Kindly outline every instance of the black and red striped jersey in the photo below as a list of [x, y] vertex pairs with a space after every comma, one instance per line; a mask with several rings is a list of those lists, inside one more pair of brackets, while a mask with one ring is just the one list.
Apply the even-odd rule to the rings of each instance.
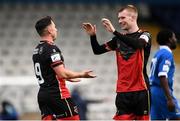
[[148, 88], [148, 82], [149, 82], [147, 73], [146, 72], [146, 67], [149, 55], [150, 55], [151, 41], [151, 37], [149, 33], [140, 30], [136, 32], [130, 34], [126, 34], [125, 33], [126, 37], [136, 39], [136, 40], [142, 37], [144, 39], [143, 37], [147, 37], [147, 43], [144, 47], [140, 48], [131, 45], [129, 45], [133, 43], [126, 43], [119, 38], [116, 36], [109, 42], [107, 44], [111, 49], [116, 51], [117, 64], [118, 70], [117, 90], [117, 92], [127, 92], [143, 90]]
[[70, 96], [68, 89], [66, 87], [65, 80], [63, 79], [58, 79], [54, 70], [52, 69], [55, 67], [62, 64], [64, 65], [64, 59], [60, 50], [54, 43], [52, 43], [45, 41], [40, 41], [40, 42], [36, 47], [33, 52], [33, 56], [32, 57], [34, 65], [34, 69], [36, 77], [40, 86], [40, 88], [50, 88], [59, 93], [60, 93], [62, 99], [63, 98], [67, 97], [66, 98]]
[[122, 34], [115, 31], [114, 34], [115, 35], [111, 40], [106, 43], [102, 45], [97, 44], [96, 36], [91, 36], [91, 43], [93, 50], [95, 54], [100, 54], [113, 50], [116, 52], [117, 64], [118, 73], [117, 86], [116, 91], [119, 92], [128, 92], [144, 90], [148, 88], [149, 86], [149, 82], [147, 73], [146, 68], [147, 62], [150, 54], [151, 44], [151, 37], [150, 33], [146, 31], [138, 30], [137, 32], [129, 34]]

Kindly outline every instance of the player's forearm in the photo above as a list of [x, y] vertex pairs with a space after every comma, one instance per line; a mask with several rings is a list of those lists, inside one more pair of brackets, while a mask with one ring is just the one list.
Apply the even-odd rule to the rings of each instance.
[[83, 78], [84, 77], [84, 73], [80, 72], [75, 72], [70, 70], [64, 69], [64, 71], [59, 74], [58, 77], [65, 79], [70, 79], [79, 78]]
[[166, 96], [167, 100], [172, 100], [171, 93], [170, 95], [170, 90], [168, 85], [168, 81], [166, 77], [167, 76], [160, 76], [159, 79], [160, 77], [160, 82]]
[[99, 45], [98, 41], [97, 40], [96, 35], [92, 35], [94, 36], [90, 36], [90, 38], [92, 49], [95, 55], [96, 53], [97, 55], [100, 54], [107, 52], [107, 51], [103, 45]]
[[139, 48], [140, 49], [144, 47], [146, 43], [143, 39], [136, 39], [125, 36], [127, 35], [122, 35], [122, 34], [116, 31], [115, 31], [112, 33], [116, 36], [122, 41], [128, 45], [134, 47], [132, 48], [138, 49]]
[[69, 70], [65, 68], [64, 69], [64, 65], [61, 65], [57, 66], [53, 68], [55, 72], [59, 79], [60, 78], [67, 79], [77, 78], [81, 78], [85, 75], [82, 75], [85, 73], [81, 72], [76, 72]]
[[82, 81], [78, 78], [74, 78], [72, 79], [66, 79], [67, 81], [72, 82], [78, 82]]

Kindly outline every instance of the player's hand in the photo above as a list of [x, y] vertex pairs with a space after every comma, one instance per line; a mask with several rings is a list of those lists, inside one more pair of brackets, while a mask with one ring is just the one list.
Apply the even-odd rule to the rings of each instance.
[[112, 33], [116, 30], [115, 29], [110, 20], [106, 18], [102, 18], [102, 21], [101, 19], [103, 26], [104, 24], [105, 29], [110, 32]]
[[82, 26], [87, 33], [88, 34], [91, 36], [96, 34], [96, 26], [91, 24], [92, 23], [83, 23]]
[[75, 79], [67, 79], [67, 81], [74, 82], [78, 82], [82, 81], [78, 78], [73, 78]]
[[172, 99], [168, 99], [170, 100], [167, 100], [167, 105], [168, 109], [170, 112], [175, 111], [175, 105]]
[[82, 78], [95, 78], [97, 76], [91, 73], [94, 71], [88, 70], [87, 71], [83, 71], [82, 74]]

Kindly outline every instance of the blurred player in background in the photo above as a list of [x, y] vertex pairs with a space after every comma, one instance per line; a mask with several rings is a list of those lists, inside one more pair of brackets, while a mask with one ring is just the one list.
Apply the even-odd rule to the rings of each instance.
[[83, 23], [83, 27], [90, 37], [92, 47], [94, 54], [102, 54], [112, 50], [116, 52], [117, 63], [118, 73], [117, 87], [116, 92], [117, 92], [116, 101], [117, 112], [113, 119], [116, 120], [149, 120], [149, 107], [150, 109], [149, 91], [148, 87], [149, 83], [148, 77], [146, 71], [146, 67], [150, 52], [151, 44], [151, 37], [149, 32], [139, 29], [137, 24], [138, 12], [135, 6], [131, 5], [127, 5], [122, 8], [118, 11], [118, 19], [121, 29], [124, 30], [124, 33], [120, 33], [116, 31], [112, 24], [110, 20], [104, 18], [102, 21], [103, 24], [108, 31], [114, 34], [113, 38], [105, 44], [101, 45], [97, 42], [96, 33], [96, 26], [89, 23]]
[[8, 101], [4, 100], [1, 105], [2, 107], [2, 109], [0, 109], [0, 120], [19, 120], [19, 115], [16, 109], [13, 104]]
[[64, 64], [64, 60], [62, 54], [60, 50], [55, 44], [54, 42], [57, 36], [57, 30], [55, 25], [51, 17], [47, 16], [38, 20], [35, 26], [36, 29], [41, 39], [39, 43], [36, 47], [33, 52], [33, 58], [35, 74], [38, 80], [40, 87], [38, 95], [38, 102], [40, 110], [41, 110], [42, 120], [50, 120], [54, 119], [61, 120], [79, 120], [79, 117], [77, 107], [71, 98], [69, 91], [66, 87], [65, 81], [67, 80], [72, 82], [76, 82], [81, 81], [77, 78], [93, 78], [96, 76], [91, 73], [92, 71], [89, 70], [80, 72], [76, 72], [66, 69]]
[[88, 108], [90, 104], [94, 104], [101, 103], [105, 101], [107, 101], [107, 99], [88, 99], [82, 95], [82, 93], [80, 87], [74, 87], [74, 90], [73, 88], [71, 96], [76, 105], [77, 105], [79, 113], [80, 119], [81, 120], [88, 120], [88, 109], [90, 108]]
[[172, 31], [168, 30], [163, 30], [159, 32], [157, 36], [157, 42], [159, 45], [160, 46], [158, 51], [155, 54], [152, 60], [151, 65], [150, 77], [151, 91], [151, 97], [152, 101], [151, 110], [151, 119], [154, 120], [162, 120], [171, 119], [175, 120], [176, 119], [180, 120], [180, 108], [176, 98], [174, 97], [173, 92], [173, 86], [175, 67], [174, 60], [172, 52], [176, 47], [176, 37], [174, 33]]

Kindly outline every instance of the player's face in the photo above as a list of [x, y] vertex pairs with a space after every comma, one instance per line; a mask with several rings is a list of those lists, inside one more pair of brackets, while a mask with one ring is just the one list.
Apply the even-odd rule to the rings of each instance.
[[53, 39], [54, 41], [57, 37], [57, 29], [53, 21], [51, 21], [51, 24], [49, 26], [49, 32]]
[[175, 34], [173, 33], [172, 37], [168, 40], [170, 40], [170, 47], [172, 50], [176, 49], [176, 45], [177, 41]]
[[132, 15], [131, 14], [133, 13], [128, 12], [130, 11], [124, 10], [123, 11], [118, 13], [118, 21], [122, 30], [129, 30], [131, 28], [133, 20]]

